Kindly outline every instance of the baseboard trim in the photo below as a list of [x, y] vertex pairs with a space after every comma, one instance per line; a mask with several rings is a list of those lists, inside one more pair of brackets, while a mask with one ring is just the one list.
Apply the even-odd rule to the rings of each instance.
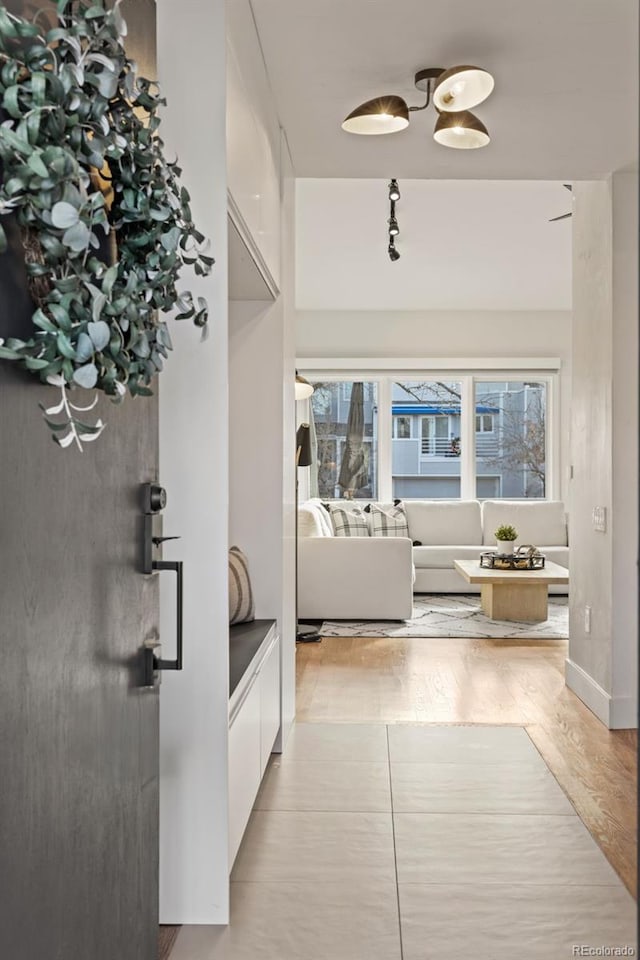
[[567, 685], [604, 724], [609, 728], [611, 705], [611, 697], [588, 673], [570, 659], [566, 657], [565, 664], [565, 678]]
[[637, 729], [638, 725], [638, 705], [636, 700], [631, 697], [611, 698], [610, 713], [610, 720], [609, 725], [610, 729]]
[[565, 680], [567, 685], [598, 718], [610, 729], [635, 729], [638, 725], [637, 703], [630, 697], [613, 697], [604, 690], [586, 671], [568, 657], [565, 661]]

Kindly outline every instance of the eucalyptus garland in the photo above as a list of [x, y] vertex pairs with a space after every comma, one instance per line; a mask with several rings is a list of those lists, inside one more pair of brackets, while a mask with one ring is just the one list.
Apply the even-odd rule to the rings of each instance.
[[162, 314], [177, 308], [177, 319], [190, 319], [205, 332], [208, 316], [207, 301], [176, 289], [181, 268], [188, 264], [200, 277], [209, 273], [214, 262], [192, 220], [189, 195], [180, 182], [181, 169], [165, 158], [158, 113], [165, 103], [155, 82], [138, 76], [136, 64], [125, 53], [126, 26], [117, 3], [109, 10], [101, 2], [57, 2], [57, 25], [45, 30], [0, 6], [0, 256], [7, 250], [8, 217], [19, 227], [34, 308], [31, 338], [0, 340], [0, 358], [16, 361], [61, 391], [60, 403], [44, 411], [55, 440], [64, 447], [95, 439], [105, 426], [100, 420], [88, 425], [79, 415], [96, 406], [70, 403], [69, 389], [96, 388], [118, 402], [126, 395], [151, 395], [150, 384], [173, 345]]

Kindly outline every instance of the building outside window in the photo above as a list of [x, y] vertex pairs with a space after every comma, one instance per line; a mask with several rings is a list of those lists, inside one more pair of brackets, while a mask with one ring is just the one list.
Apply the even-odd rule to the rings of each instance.
[[[391, 392], [393, 432], [392, 453], [392, 492], [394, 498], [456, 498], [460, 496], [460, 441], [461, 383], [454, 381], [417, 381], [393, 382]], [[409, 421], [411, 442], [400, 441], [397, 424]]]
[[393, 435], [394, 439], [411, 439], [412, 433], [412, 418], [408, 416], [393, 415]]

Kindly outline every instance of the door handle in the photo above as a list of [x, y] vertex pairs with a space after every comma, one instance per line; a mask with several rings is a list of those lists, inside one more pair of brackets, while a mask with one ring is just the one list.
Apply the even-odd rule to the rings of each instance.
[[142, 572], [147, 575], [160, 573], [164, 571], [174, 573], [176, 577], [176, 659], [164, 659], [160, 654], [160, 644], [152, 640], [143, 645], [145, 686], [153, 686], [157, 678], [157, 672], [163, 670], [183, 670], [183, 561], [166, 561], [162, 559], [162, 546], [164, 542], [181, 538], [163, 535], [161, 512], [166, 505], [167, 500], [166, 491], [157, 483], [142, 484], [143, 529]]
[[159, 670], [183, 670], [183, 561], [174, 561], [154, 560], [152, 566], [154, 571], [167, 571], [176, 573], [176, 608], [177, 612], [176, 625], [176, 660], [170, 660], [159, 658], [151, 651], [154, 658], [154, 669]]

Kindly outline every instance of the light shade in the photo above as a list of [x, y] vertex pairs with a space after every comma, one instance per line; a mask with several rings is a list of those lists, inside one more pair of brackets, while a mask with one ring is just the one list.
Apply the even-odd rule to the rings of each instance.
[[347, 132], [363, 135], [378, 135], [398, 132], [408, 127], [409, 123], [409, 109], [406, 102], [399, 96], [390, 95], [373, 99], [362, 104], [349, 114], [342, 124], [342, 129]]
[[302, 423], [298, 428], [296, 435], [296, 465], [303, 467], [310, 466], [313, 462], [310, 433], [310, 425], [307, 423]]
[[485, 126], [478, 118], [468, 111], [452, 113], [440, 113], [434, 131], [434, 138], [439, 144], [449, 147], [461, 149], [474, 149], [485, 146], [490, 142], [490, 137]]
[[494, 79], [486, 70], [473, 66], [463, 65], [450, 68], [442, 73], [436, 81], [433, 96], [433, 103], [438, 111], [459, 112], [473, 108], [485, 100], [491, 93], [494, 87]]
[[314, 392], [313, 386], [303, 377], [296, 373], [295, 384], [295, 400], [302, 400], [310, 398]]

